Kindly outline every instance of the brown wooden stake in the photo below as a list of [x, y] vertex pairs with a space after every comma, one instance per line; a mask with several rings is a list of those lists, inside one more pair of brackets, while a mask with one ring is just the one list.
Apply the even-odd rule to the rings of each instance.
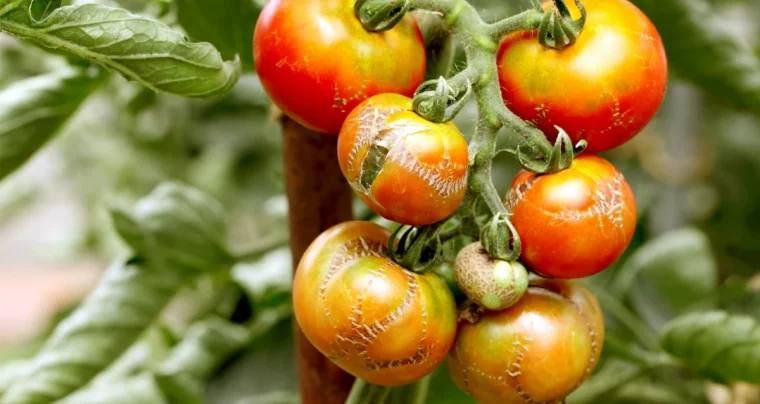
[[[305, 128], [287, 117], [282, 117], [283, 142], [287, 197], [289, 202], [289, 221], [291, 250], [295, 269], [304, 251], [317, 236], [331, 226], [352, 219], [352, 192], [340, 170], [337, 157], [337, 136], [318, 133]], [[303, 404], [341, 404], [345, 402], [353, 383], [354, 378], [333, 364], [310, 344], [294, 320], [297, 365], [301, 396]]]

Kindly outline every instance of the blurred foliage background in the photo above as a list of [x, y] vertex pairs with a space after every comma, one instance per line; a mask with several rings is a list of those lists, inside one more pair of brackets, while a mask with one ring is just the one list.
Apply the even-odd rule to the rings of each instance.
[[[662, 369], [645, 351], [668, 321], [680, 315], [719, 309], [760, 319], [760, 77], [760, 67], [753, 74], [741, 75], [742, 66], [751, 70], [760, 52], [760, 2], [753, 0], [713, 0], [701, 17], [709, 16], [704, 32], [720, 31], [742, 45], [742, 53], [720, 44], [711, 48], [700, 41], [699, 32], [688, 32], [678, 14], [657, 19], [650, 12], [682, 1], [636, 1], [656, 21], [664, 36], [672, 70], [668, 94], [658, 116], [636, 139], [605, 155], [622, 170], [637, 195], [639, 223], [633, 243], [614, 267], [588, 280], [605, 308], [608, 333], [603, 359], [593, 378], [570, 397], [569, 402], [691, 403], [702, 402], [760, 402], [758, 388], [743, 384], [720, 387], [699, 373]], [[230, 244], [240, 252], [262, 240], [285, 236], [287, 203], [284, 193], [280, 129], [252, 68], [251, 37], [256, 18], [265, 1], [105, 0], [99, 3], [115, 5], [159, 19], [194, 39], [212, 42], [227, 60], [240, 53], [245, 72], [234, 89], [225, 96], [206, 102], [155, 93], [118, 75], [108, 76], [50, 143], [25, 166], [0, 183], [0, 281], [4, 270], [16, 277], [37, 276], [22, 293], [10, 294], [10, 282], [0, 286], [0, 319], [9, 318], [19, 307], [10, 297], [38, 293], [41, 283], [84, 268], [97, 274], [80, 278], [86, 291], [110, 259], [126, 250], [113, 231], [107, 208], [115, 201], [135, 202], [165, 180], [178, 180], [206, 191], [222, 202], [226, 211]], [[215, 373], [204, 394], [211, 403], [285, 403], [297, 401], [290, 321], [285, 315], [278, 324]], [[235, 307], [229, 312], [254, 311], [286, 299], [291, 267], [289, 253], [281, 247], [255, 262], [238, 265], [233, 275], [249, 307]], [[80, 62], [71, 57], [57, 56], [0, 32], [0, 91], [28, 77], [49, 73]], [[168, 331], [149, 332], [140, 343], [151, 362], [163, 357], [200, 297], [214, 294], [214, 280], [203, 280], [182, 293], [165, 316]], [[11, 330], [0, 331], [0, 367], [34, 354], [50, 325], [18, 335]], [[428, 403], [468, 403], [441, 370], [435, 376]], [[529, 7], [528, 0], [476, 0], [477, 8], [492, 19]], [[505, 193], [519, 167], [504, 153], [497, 160], [493, 181]], [[64, 313], [83, 291], [66, 298], [65, 283], [55, 283], [53, 306]], [[476, 115], [471, 105], [455, 120], [466, 137], [473, 132]], [[357, 200], [355, 216], [369, 218], [371, 213]], [[462, 68], [463, 58], [458, 53], [454, 68]], [[53, 324], [62, 314], [43, 319]]]

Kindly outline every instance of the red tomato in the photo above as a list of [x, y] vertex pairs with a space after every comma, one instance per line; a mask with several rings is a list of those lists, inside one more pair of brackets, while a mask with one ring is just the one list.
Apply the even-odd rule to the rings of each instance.
[[457, 128], [452, 122], [440, 124], [429, 122], [412, 111], [412, 99], [396, 94], [381, 94], [366, 100], [350, 113], [341, 130], [338, 141], [338, 157], [343, 174], [362, 200], [376, 212], [389, 220], [415, 226], [431, 224], [444, 219], [455, 211], [465, 196], [467, 184], [468, 145]]
[[451, 379], [463, 390], [483, 404], [551, 403], [558, 402], [581, 384], [591, 374], [599, 359], [604, 341], [604, 326], [602, 313], [596, 299], [586, 287], [579, 283], [555, 280], [542, 279], [533, 282], [522, 299], [515, 305], [502, 311], [488, 311], [475, 323], [462, 322], [448, 362]]
[[[503, 97], [508, 107], [520, 117], [535, 124], [553, 142], [558, 134], [555, 125], [565, 129], [575, 143], [582, 139], [587, 140], [589, 152], [612, 149], [629, 140], [642, 130], [653, 117], [661, 104], [667, 86], [667, 61], [662, 41], [654, 25], [639, 9], [627, 0], [583, 0], [588, 13], [587, 22], [576, 43], [561, 50], [547, 49], [538, 43], [536, 31], [515, 33], [507, 36], [502, 43], [498, 57], [500, 83]], [[580, 17], [579, 11], [571, 1], [566, 1], [574, 18]]]
[[275, 104], [286, 114], [306, 127], [325, 133], [337, 134], [346, 116], [356, 105], [373, 95], [386, 92], [405, 94], [411, 96], [424, 78], [426, 65], [424, 44], [419, 30], [412, 16], [406, 16], [393, 28], [385, 32], [373, 33], [365, 30], [353, 12], [354, 0], [271, 0], [263, 9], [256, 26], [254, 36], [254, 59], [257, 72], [264, 88]]
[[511, 215], [511, 220], [522, 241], [521, 260], [538, 273], [554, 278], [581, 278], [600, 272], [611, 264], [624, 252], [632, 238], [636, 223], [636, 208], [633, 192], [621, 173], [609, 162], [598, 156], [584, 154], [575, 159], [570, 168], [554, 174], [538, 175], [525, 171], [520, 172], [513, 182], [506, 198], [506, 206]]
[[375, 384], [389, 386], [406, 384], [418, 380], [436, 369], [445, 358], [455, 339], [457, 314], [453, 296], [443, 280], [432, 273], [421, 275], [405, 270], [388, 257], [386, 248], [390, 234], [384, 227], [368, 222], [353, 221], [340, 224], [326, 231], [311, 244], [300, 261], [293, 284], [293, 299], [295, 316], [304, 334], [315, 347], [340, 367], [355, 376]]

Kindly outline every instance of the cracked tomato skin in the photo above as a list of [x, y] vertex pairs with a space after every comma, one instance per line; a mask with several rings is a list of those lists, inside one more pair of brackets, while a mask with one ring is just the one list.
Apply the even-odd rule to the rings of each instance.
[[293, 299], [295, 316], [305, 336], [321, 352], [337, 365], [352, 375], [378, 385], [391, 386], [407, 384], [426, 376], [441, 364], [454, 342], [457, 316], [454, 298], [443, 280], [432, 273], [422, 275], [405, 270], [388, 257], [386, 248], [390, 234], [384, 227], [368, 222], [353, 221], [340, 224], [327, 230], [312, 243], [303, 256], [298, 266], [293, 285]]
[[544, 279], [537, 279], [532, 282], [526, 293], [518, 303], [502, 311], [487, 311], [474, 323], [463, 321], [460, 325], [455, 344], [448, 361], [449, 372], [453, 381], [464, 391], [484, 404], [553, 403], [561, 400], [580, 385], [591, 374], [599, 359], [604, 341], [604, 326], [602, 312], [596, 299], [588, 288], [578, 282]]
[[[503, 98], [510, 109], [523, 119], [533, 123], [553, 142], [557, 135], [556, 125], [564, 129], [576, 144], [581, 138], [588, 141], [588, 152], [602, 151], [614, 148], [629, 140], [642, 130], [653, 117], [661, 104], [667, 86], [667, 62], [663, 43], [654, 25], [639, 9], [627, 0], [583, 0], [588, 13], [587, 22], [576, 43], [561, 50], [547, 49], [538, 43], [536, 31], [514, 33], [504, 38], [498, 55], [499, 75]], [[575, 19], [581, 14], [572, 1], [566, 3]]]
[[412, 99], [396, 94], [380, 94], [365, 100], [350, 113], [341, 129], [338, 141], [338, 154], [341, 170], [353, 189], [372, 210], [389, 220], [413, 226], [427, 225], [443, 220], [454, 212], [462, 202], [466, 192], [468, 155], [467, 143], [455, 125], [450, 122], [440, 124], [428, 121], [412, 111]]
[[426, 65], [425, 51], [422, 36], [412, 16], [406, 16], [392, 29], [379, 33], [367, 32], [354, 15], [354, 0], [271, 0], [263, 9], [255, 28], [253, 44], [255, 67], [264, 88], [272, 100], [285, 114], [306, 127], [324, 133], [337, 134], [347, 114], [363, 100], [373, 95], [387, 92], [411, 95], [423, 81]]
[[609, 162], [598, 156], [585, 154], [576, 158], [568, 169], [553, 174], [537, 175], [523, 170], [516, 176], [506, 197], [505, 205], [511, 216], [511, 220], [522, 242], [521, 260], [536, 272], [549, 277], [569, 279], [586, 277], [604, 270], [624, 252], [631, 240], [636, 226], [636, 207], [633, 192], [621, 173]]

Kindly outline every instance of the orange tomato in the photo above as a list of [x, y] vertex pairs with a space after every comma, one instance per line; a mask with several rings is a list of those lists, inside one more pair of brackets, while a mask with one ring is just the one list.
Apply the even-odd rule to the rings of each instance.
[[554, 174], [538, 175], [525, 171], [520, 172], [513, 182], [506, 198], [506, 206], [511, 215], [511, 220], [522, 242], [521, 260], [533, 270], [546, 276], [557, 278], [579, 278], [589, 276], [601, 271], [610, 265], [624, 252], [631, 240], [636, 226], [636, 207], [633, 192], [621, 173], [609, 162], [598, 156], [584, 154], [575, 159], [570, 168]]
[[443, 280], [432, 273], [421, 275], [405, 270], [388, 257], [386, 248], [390, 234], [384, 227], [368, 222], [353, 221], [340, 224], [326, 231], [313, 242], [303, 256], [298, 266], [293, 285], [293, 299], [295, 316], [305, 336], [316, 348], [341, 368], [355, 376], [377, 385], [392, 386], [410, 383], [423, 377], [436, 369], [445, 358], [455, 339], [457, 314], [453, 296]]
[[343, 174], [361, 199], [377, 213], [390, 220], [413, 226], [432, 224], [444, 219], [453, 213], [463, 200], [466, 191], [468, 155], [467, 144], [456, 126], [451, 122], [439, 124], [428, 121], [413, 112], [411, 99], [397, 94], [381, 94], [368, 99], [355, 108], [348, 116], [340, 132], [338, 143], [338, 157]]
[[423, 80], [426, 66], [425, 51], [422, 36], [412, 16], [405, 16], [392, 30], [376, 33], [366, 31], [353, 13], [354, 0], [271, 0], [263, 9], [255, 29], [253, 46], [256, 71], [265, 90], [275, 104], [286, 114], [306, 127], [325, 133], [337, 134], [346, 116], [357, 105], [370, 96], [387, 92], [404, 94], [411, 96]]
[[462, 322], [448, 362], [450, 375], [455, 383], [464, 391], [482, 403], [505, 404], [558, 402], [581, 384], [591, 374], [599, 359], [604, 341], [604, 326], [602, 313], [597, 301], [590, 291], [580, 283], [545, 279], [532, 281], [525, 295], [517, 304], [502, 311], [487, 311], [474, 323]]
[[[654, 25], [638, 8], [627, 0], [583, 0], [588, 15], [585, 27], [575, 43], [561, 50], [544, 48], [537, 40], [537, 31], [513, 33], [502, 42], [498, 57], [500, 83], [505, 103], [515, 114], [537, 126], [553, 142], [557, 135], [556, 125], [564, 129], [576, 144], [581, 138], [588, 141], [588, 151], [601, 151], [613, 148], [629, 140], [642, 130], [653, 117], [661, 104], [667, 85], [667, 60], [662, 41]], [[580, 14], [572, 1], [565, 1], [576, 19]]]

